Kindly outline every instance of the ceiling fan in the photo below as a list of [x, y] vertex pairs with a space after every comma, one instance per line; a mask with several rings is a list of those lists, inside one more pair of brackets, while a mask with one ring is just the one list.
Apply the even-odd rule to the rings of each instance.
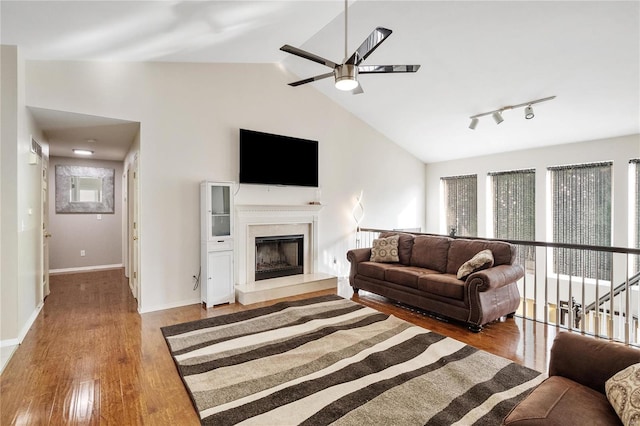
[[347, 16], [348, 6], [345, 0], [345, 56], [342, 63], [337, 63], [319, 56], [289, 45], [282, 46], [280, 50], [290, 53], [326, 66], [334, 71], [290, 83], [288, 84], [293, 87], [334, 76], [335, 80], [335, 85], [339, 90], [350, 91], [354, 94], [364, 93], [358, 81], [358, 74], [402, 73], [417, 72], [421, 65], [360, 65], [387, 38], [391, 35], [392, 30], [381, 27], [377, 27], [364, 41], [352, 55], [348, 57], [347, 47], [348, 21]]

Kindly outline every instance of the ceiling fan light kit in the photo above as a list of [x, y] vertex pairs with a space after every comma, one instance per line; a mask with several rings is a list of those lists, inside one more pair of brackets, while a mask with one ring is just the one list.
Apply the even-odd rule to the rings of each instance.
[[327, 73], [290, 83], [293, 87], [334, 76], [336, 88], [343, 91], [351, 91], [353, 95], [363, 93], [362, 87], [358, 81], [358, 74], [405, 73], [417, 72], [421, 65], [373, 65], [365, 66], [361, 64], [393, 31], [382, 27], [377, 27], [349, 58], [347, 50], [348, 18], [348, 7], [347, 0], [345, 0], [345, 58], [342, 63], [337, 63], [298, 48], [288, 45], [281, 46], [281, 50], [332, 68], [333, 72]]
[[477, 126], [479, 121], [478, 118], [484, 116], [491, 115], [496, 123], [497, 124], [503, 123], [504, 119], [501, 114], [506, 110], [524, 107], [524, 113], [525, 119], [531, 119], [535, 117], [532, 105], [535, 104], [551, 100], [556, 98], [556, 95], [523, 103], [509, 106], [505, 106], [496, 110], [491, 111], [474, 115], [469, 117], [471, 121], [468, 128], [474, 130]]
[[334, 69], [335, 79], [335, 87], [340, 90], [345, 91], [350, 91], [356, 88], [359, 84], [357, 80], [358, 71], [358, 67], [354, 65], [345, 64], [344, 66], [338, 67]]

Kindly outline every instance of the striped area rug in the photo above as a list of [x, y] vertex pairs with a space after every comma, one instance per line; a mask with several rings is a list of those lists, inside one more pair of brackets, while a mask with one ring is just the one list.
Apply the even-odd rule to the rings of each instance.
[[266, 307], [161, 328], [180, 374], [203, 424], [287, 425], [292, 424], [317, 425], [499, 425], [510, 409], [544, 378], [541, 373], [443, 336], [335, 295], [285, 302]]

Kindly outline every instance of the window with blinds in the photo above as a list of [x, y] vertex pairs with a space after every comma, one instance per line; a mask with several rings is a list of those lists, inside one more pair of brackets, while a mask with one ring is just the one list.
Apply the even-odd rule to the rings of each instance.
[[[600, 246], [611, 246], [612, 162], [597, 163], [554, 167], [547, 168], [550, 174], [552, 205], [553, 242]], [[567, 249], [554, 249], [553, 257], [554, 271], [558, 273], [588, 278], [609, 280], [611, 277], [612, 257], [610, 253]]]
[[[492, 191], [493, 215], [493, 230], [495, 238], [534, 241], [535, 239], [535, 169], [520, 170], [489, 173]], [[518, 246], [518, 263], [524, 266], [531, 265], [535, 258], [535, 246]]]
[[[634, 159], [629, 161], [631, 166], [634, 179], [634, 192], [635, 196], [634, 205], [634, 229], [634, 240], [636, 248], [640, 248], [640, 159]], [[635, 272], [640, 272], [640, 256], [635, 256]]]
[[443, 187], [447, 232], [450, 233], [452, 229], [455, 229], [455, 234], [459, 236], [477, 236], [477, 175], [467, 175], [463, 176], [443, 177], [441, 180]]

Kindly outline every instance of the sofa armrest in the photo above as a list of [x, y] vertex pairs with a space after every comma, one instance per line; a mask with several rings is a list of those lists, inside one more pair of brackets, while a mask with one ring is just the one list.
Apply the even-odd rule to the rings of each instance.
[[352, 287], [354, 286], [354, 280], [357, 270], [358, 263], [370, 260], [371, 256], [371, 248], [360, 248], [354, 249], [348, 251], [346, 255], [347, 259], [350, 263], [350, 269], [349, 280]]
[[616, 373], [629, 366], [640, 362], [640, 350], [623, 344], [570, 332], [560, 332], [555, 338], [550, 352], [549, 376], [561, 376], [572, 380], [605, 394], [605, 382]]
[[485, 291], [502, 287], [516, 281], [524, 276], [524, 270], [521, 265], [500, 265], [476, 272], [472, 273], [466, 280], [467, 285], [471, 291], [485, 292]]

